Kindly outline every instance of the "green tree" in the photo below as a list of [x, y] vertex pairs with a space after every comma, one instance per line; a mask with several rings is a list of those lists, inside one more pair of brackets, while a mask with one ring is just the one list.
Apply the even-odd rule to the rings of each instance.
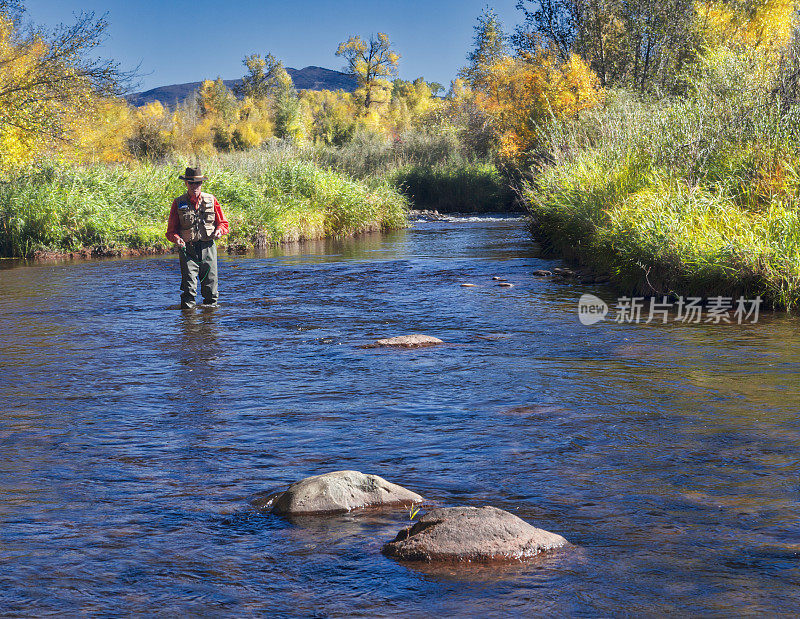
[[285, 90], [278, 93], [273, 105], [275, 124], [275, 135], [280, 138], [284, 139], [289, 138], [296, 140], [301, 139], [303, 132], [303, 108], [302, 103], [294, 91]]
[[535, 60], [542, 49], [555, 52], [563, 61], [567, 61], [572, 53], [579, 54], [598, 76], [603, 86], [631, 86], [641, 90], [673, 89], [676, 85], [678, 76], [701, 43], [698, 39], [695, 3], [690, 0], [519, 0], [517, 6], [524, 13], [525, 19], [513, 38], [514, 45], [522, 57]]
[[474, 27], [475, 32], [473, 50], [467, 55], [468, 65], [459, 72], [459, 76], [469, 81], [473, 88], [480, 88], [485, 81], [487, 75], [493, 66], [509, 53], [507, 36], [498, 17], [494, 11], [487, 6], [478, 17], [478, 22]]
[[386, 78], [397, 75], [397, 69], [400, 56], [392, 50], [388, 35], [379, 32], [376, 36], [370, 36], [368, 41], [362, 40], [358, 35], [352, 36], [346, 41], [339, 44], [336, 55], [345, 58], [347, 63], [344, 70], [356, 78], [358, 86], [355, 94], [365, 111], [369, 111], [373, 103], [383, 100], [390, 91], [390, 83]]
[[431, 96], [435, 97], [441, 92], [445, 92], [445, 87], [441, 83], [435, 82], [429, 82], [428, 85], [431, 92]]

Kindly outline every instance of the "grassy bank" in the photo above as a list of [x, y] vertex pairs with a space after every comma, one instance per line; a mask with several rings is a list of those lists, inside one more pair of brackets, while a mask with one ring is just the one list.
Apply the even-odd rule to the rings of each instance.
[[[795, 308], [800, 304], [800, 211], [797, 206], [800, 171], [798, 116], [747, 93], [746, 79], [711, 79], [707, 76], [688, 96], [673, 100], [641, 101], [623, 92], [612, 93], [607, 103], [575, 123], [558, 127], [550, 137], [552, 164], [545, 169], [525, 194], [535, 234], [553, 251], [611, 275], [622, 290], [642, 294], [761, 296], [774, 307]], [[739, 84], [740, 91], [732, 92], [731, 83]]]
[[419, 166], [403, 167], [393, 172], [389, 177], [393, 183], [409, 200], [417, 209], [434, 209], [444, 213], [477, 213], [511, 211], [517, 208], [514, 195], [508, 180], [494, 165], [485, 162], [459, 165]]
[[[70, 252], [88, 248], [101, 253], [130, 249], [160, 251], [169, 246], [164, 236], [171, 200], [186, 189], [177, 177], [183, 170], [183, 165], [157, 165], [74, 167], [51, 164], [32, 169], [11, 181], [0, 184], [0, 255], [7, 257], [31, 256], [38, 252]], [[386, 182], [362, 183], [304, 161], [264, 153], [235, 162], [212, 161], [205, 168], [210, 179], [203, 189], [218, 196], [233, 230], [223, 241], [223, 245], [248, 246], [306, 239], [347, 236], [367, 231], [387, 230], [405, 225], [407, 205], [405, 199]]]
[[[296, 146], [277, 143], [272, 147], [272, 153], [302, 159], [357, 179], [373, 182], [377, 179], [385, 180], [406, 196], [414, 209], [435, 209], [445, 213], [475, 213], [519, 210], [519, 206], [510, 188], [511, 180], [489, 156], [478, 157], [474, 150], [464, 145], [453, 135], [409, 131], [390, 141], [368, 134], [359, 135], [353, 141], [341, 146], [306, 145]], [[242, 159], [241, 155], [232, 155], [231, 160]]]

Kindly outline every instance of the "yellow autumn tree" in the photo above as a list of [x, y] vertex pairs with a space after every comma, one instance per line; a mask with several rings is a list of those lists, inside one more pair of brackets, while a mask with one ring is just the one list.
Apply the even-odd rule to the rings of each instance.
[[51, 32], [35, 29], [17, 30], [13, 19], [0, 5], [0, 171], [9, 171], [31, 160], [40, 151], [73, 138], [76, 122], [94, 113], [97, 105], [105, 96], [119, 92], [121, 83], [125, 80], [116, 63], [89, 58], [88, 53], [102, 40], [107, 24], [103, 19], [96, 20], [92, 14], [80, 14], [73, 25], [60, 27]]
[[393, 82], [392, 94], [384, 120], [385, 129], [391, 133], [398, 134], [413, 128], [418, 129], [425, 124], [430, 115], [434, 113], [439, 101], [433, 97], [431, 86], [421, 77], [410, 82], [398, 79]]
[[357, 35], [351, 37], [346, 41], [339, 44], [335, 55], [343, 57], [346, 61], [345, 71], [355, 77], [358, 85], [355, 94], [356, 99], [360, 102], [367, 116], [374, 105], [387, 102], [391, 91], [391, 86], [387, 78], [396, 75], [400, 56], [391, 49], [391, 43], [388, 36], [384, 33], [378, 33], [366, 40]]
[[132, 126], [131, 136], [128, 140], [128, 148], [135, 157], [140, 159], [163, 160], [174, 151], [173, 129], [171, 113], [158, 101], [154, 101], [135, 110]]
[[747, 6], [737, 5], [719, 0], [706, 0], [695, 3], [698, 26], [704, 42], [707, 47], [722, 45], [734, 49], [756, 49], [773, 54], [784, 49], [790, 41], [795, 24], [796, 3], [792, 0], [756, 0]]
[[115, 163], [129, 161], [132, 157], [129, 146], [129, 141], [133, 135], [136, 112], [124, 99], [110, 98], [100, 100], [92, 111], [82, 118], [76, 119], [74, 124], [76, 136], [74, 142], [65, 145], [65, 155], [86, 162]]
[[506, 56], [485, 69], [480, 90], [475, 91], [475, 103], [492, 119], [499, 135], [499, 152], [502, 157], [513, 160], [523, 159], [537, 147], [542, 126], [549, 122], [577, 118], [581, 111], [596, 106], [602, 99], [602, 92], [597, 77], [580, 57], [574, 54], [563, 62], [550, 51], [542, 50], [528, 60], [523, 60]]
[[360, 109], [352, 94], [341, 90], [334, 91], [326, 90], [317, 91], [307, 90], [302, 92], [300, 96], [307, 111], [306, 121], [307, 121], [306, 133], [312, 141], [325, 144], [340, 146], [351, 140], [360, 126]]

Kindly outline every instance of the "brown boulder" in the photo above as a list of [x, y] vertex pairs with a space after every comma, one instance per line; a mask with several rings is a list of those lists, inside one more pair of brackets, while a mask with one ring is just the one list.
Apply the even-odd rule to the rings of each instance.
[[269, 497], [267, 501], [256, 506], [263, 508], [271, 508], [272, 513], [283, 515], [340, 512], [369, 507], [392, 507], [409, 506], [424, 500], [421, 496], [400, 486], [387, 481], [381, 477], [350, 470], [343, 470], [306, 478], [293, 484], [285, 491]]
[[384, 544], [382, 553], [402, 560], [431, 562], [438, 561], [475, 562], [481, 563], [519, 561], [533, 557], [542, 552], [561, 547], [569, 543], [562, 536], [534, 527], [511, 513], [489, 506], [479, 508], [471, 507], [458, 507], [434, 509], [427, 513], [412, 526], [400, 531], [394, 541]]

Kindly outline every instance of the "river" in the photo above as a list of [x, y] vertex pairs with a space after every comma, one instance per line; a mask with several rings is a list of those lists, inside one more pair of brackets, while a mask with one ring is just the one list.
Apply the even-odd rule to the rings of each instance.
[[[80, 615], [273, 614], [281, 616], [467, 615], [791, 614], [800, 603], [800, 423], [800, 320], [765, 311], [756, 324], [580, 324], [577, 297], [588, 291], [614, 304], [616, 297], [608, 287], [558, 283], [531, 274], [559, 263], [540, 258], [521, 220], [427, 222], [389, 235], [285, 247], [258, 255], [221, 257], [221, 308], [187, 313], [177, 311], [178, 264], [175, 256], [26, 265], [5, 263], [0, 277], [0, 615]], [[410, 519], [407, 511], [301, 519], [291, 522], [250, 508], [251, 497], [312, 475], [343, 468], [376, 473], [418, 492], [434, 505], [494, 505], [565, 537], [574, 545], [567, 551], [508, 568], [428, 569], [387, 559], [378, 551]], [[421, 332], [445, 339], [445, 346], [408, 351], [362, 348], [377, 338]], [[505, 277], [516, 286], [499, 289], [491, 276]]]

